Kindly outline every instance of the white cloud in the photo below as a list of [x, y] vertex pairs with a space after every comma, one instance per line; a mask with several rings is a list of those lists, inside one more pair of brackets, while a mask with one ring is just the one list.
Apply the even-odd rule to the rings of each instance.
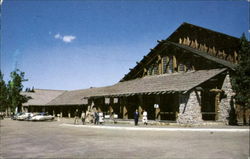
[[55, 39], [59, 39], [66, 43], [71, 43], [75, 38], [76, 40], [76, 36], [70, 35], [64, 35], [64, 36], [59, 33], [58, 33], [55, 35], [54, 36]]
[[67, 43], [69, 43], [73, 41], [76, 37], [75, 36], [67, 35], [68, 36], [63, 36], [63, 39], [62, 40]]
[[57, 39], [62, 39], [62, 37], [59, 33], [55, 35], [54, 38]]

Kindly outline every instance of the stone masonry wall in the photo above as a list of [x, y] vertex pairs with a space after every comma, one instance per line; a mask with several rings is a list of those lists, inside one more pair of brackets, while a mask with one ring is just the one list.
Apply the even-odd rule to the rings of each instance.
[[190, 125], [198, 125], [202, 123], [203, 122], [202, 118], [200, 102], [200, 92], [194, 91], [193, 90], [190, 94], [184, 95], [180, 95], [180, 96], [179, 115], [178, 116], [177, 121], [179, 124]]
[[219, 108], [218, 121], [228, 123], [229, 111], [230, 113], [231, 108], [230, 103], [232, 98], [231, 98], [234, 94], [230, 80], [230, 78], [229, 74], [227, 74], [224, 80], [222, 87], [222, 89], [226, 95], [226, 98], [222, 98], [220, 104], [219, 103]]

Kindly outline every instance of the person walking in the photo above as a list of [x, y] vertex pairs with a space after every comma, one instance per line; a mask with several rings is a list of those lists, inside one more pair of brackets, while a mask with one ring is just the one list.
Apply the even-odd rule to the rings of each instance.
[[75, 112], [74, 116], [75, 114], [74, 120], [74, 124], [77, 124], [78, 122], [78, 109], [77, 108]]
[[83, 126], [85, 124], [85, 120], [86, 116], [84, 111], [82, 111], [81, 118]]
[[112, 115], [113, 121], [115, 125], [117, 123], [118, 115], [113, 112]]
[[146, 122], [148, 122], [147, 117], [147, 111], [145, 109], [143, 112], [143, 116], [142, 121], [144, 125], [145, 125], [149, 124]]
[[139, 113], [137, 109], [136, 110], [134, 113], [134, 118], [135, 126], [137, 126], [138, 125]]

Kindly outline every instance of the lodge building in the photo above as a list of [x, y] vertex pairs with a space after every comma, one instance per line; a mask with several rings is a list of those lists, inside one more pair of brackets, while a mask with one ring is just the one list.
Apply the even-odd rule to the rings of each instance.
[[151, 49], [149, 53], [133, 68], [117, 83], [110, 86], [77, 90], [69, 91], [49, 90], [35, 89], [35, 92], [24, 92], [23, 94], [33, 97], [28, 102], [23, 104], [23, 107], [26, 111], [33, 112], [45, 111], [51, 114], [60, 114], [64, 117], [72, 117], [76, 108], [82, 111], [95, 108], [107, 114], [116, 113], [119, 118], [128, 119], [133, 119], [133, 112], [137, 109], [141, 112], [147, 110], [149, 120], [166, 120], [176, 122], [182, 124], [200, 124], [207, 121], [213, 121], [227, 123], [230, 110], [235, 107], [233, 99], [233, 93], [231, 85], [230, 78], [238, 61], [238, 51], [240, 43], [239, 39], [231, 36], [187, 23], [183, 23], [165, 40], [160, 40], [155, 48]]

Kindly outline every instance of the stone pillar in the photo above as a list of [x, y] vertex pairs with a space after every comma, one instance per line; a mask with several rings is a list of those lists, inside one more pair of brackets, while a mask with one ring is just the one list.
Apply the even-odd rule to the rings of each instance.
[[161, 115], [160, 113], [161, 109], [160, 111], [161, 104], [160, 106], [161, 101], [160, 103], [161, 99], [159, 95], [156, 95], [155, 98], [155, 104], [158, 104], [159, 107], [157, 108], [155, 108], [155, 120], [161, 120]]
[[161, 108], [155, 108], [155, 120], [161, 120], [160, 109]]
[[173, 56], [173, 72], [176, 72], [177, 64], [176, 58], [177, 57]]
[[125, 97], [121, 97], [121, 103], [122, 107], [121, 105], [122, 109], [122, 118], [124, 119], [128, 119], [128, 113], [126, 103], [127, 105], [126, 98]]
[[[234, 94], [230, 80], [230, 77], [228, 73], [225, 78], [221, 89], [223, 90], [226, 96], [226, 98], [221, 99], [221, 101], [219, 105], [219, 108], [218, 121], [223, 122], [225, 122], [227, 125], [228, 121], [229, 113], [231, 109], [230, 103], [231, 101], [231, 99]], [[234, 104], [233, 107], [235, 108]]]
[[123, 119], [128, 119], [128, 113], [127, 108], [124, 104], [123, 109]]
[[179, 104], [180, 102], [179, 108], [179, 112], [178, 116], [177, 121], [179, 124], [192, 125], [198, 125], [202, 123], [203, 122], [202, 118], [200, 102], [201, 96], [200, 97], [200, 92], [196, 91], [193, 91], [188, 94], [183, 94], [185, 95], [180, 94], [179, 97]]
[[114, 111], [112, 105], [109, 105], [109, 109], [108, 109], [110, 114]]

